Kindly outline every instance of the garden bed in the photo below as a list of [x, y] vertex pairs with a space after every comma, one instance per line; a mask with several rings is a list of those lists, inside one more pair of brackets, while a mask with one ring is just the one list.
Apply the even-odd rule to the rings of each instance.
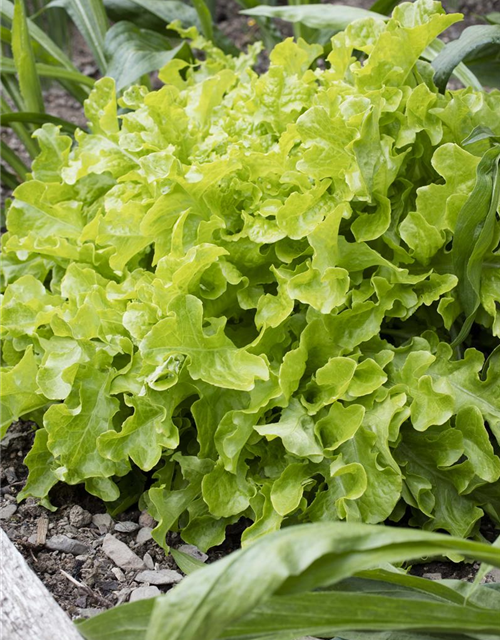
[[[167, 570], [180, 571], [175, 562], [149, 535], [155, 524], [149, 515], [134, 508], [126, 511], [113, 519], [105, 513], [102, 502], [90, 495], [81, 487], [69, 487], [60, 483], [53, 491], [53, 504], [59, 508], [53, 513], [39, 505], [31, 498], [17, 505], [16, 496], [23, 486], [28, 471], [22, 462], [32, 445], [34, 432], [30, 423], [19, 421], [9, 431], [1, 446], [0, 480], [2, 487], [0, 501], [0, 525], [63, 609], [73, 618], [92, 616], [104, 610], [135, 598], [156, 595], [167, 592], [175, 583], [164, 585], [151, 585], [139, 575], [146, 570], [160, 572]], [[412, 574], [433, 579], [455, 579], [473, 581], [478, 568], [478, 563], [458, 563], [435, 561], [430, 563], [414, 564]], [[169, 543], [174, 548], [180, 548], [209, 563], [237, 549], [242, 528], [236, 525], [231, 528], [223, 545], [212, 549], [205, 555], [185, 546], [177, 533], [170, 534]], [[103, 543], [107, 534], [124, 544], [144, 562], [144, 569], [122, 569], [103, 551]], [[496, 537], [494, 527], [486, 524], [481, 532], [492, 543]], [[494, 570], [485, 580], [500, 582], [500, 571]], [[61, 549], [50, 549], [56, 536], [65, 538], [56, 543]], [[71, 552], [68, 539], [76, 543]]]
[[[31, 497], [18, 505], [15, 499], [27, 476], [27, 468], [21, 463], [32, 446], [34, 434], [31, 423], [20, 421], [13, 425], [1, 445], [0, 481], [2, 487], [0, 501], [0, 525], [63, 609], [72, 617], [88, 617], [132, 598], [155, 595], [166, 592], [176, 583], [153, 585], [139, 574], [144, 571], [180, 571], [174, 561], [151, 537], [150, 532], [155, 523], [149, 515], [134, 508], [125, 511], [114, 519], [107, 515], [101, 501], [87, 493], [81, 486], [70, 487], [61, 483], [53, 490], [53, 503], [58, 511], [52, 512], [39, 505]], [[182, 541], [176, 533], [169, 534], [169, 544], [209, 563], [238, 548], [241, 528], [234, 526], [221, 546], [210, 550], [209, 554], [202, 554]], [[107, 535], [122, 543], [143, 562], [143, 568], [127, 568], [127, 556], [121, 565], [115, 562], [103, 551], [103, 541]], [[111, 540], [123, 554], [123, 547]], [[144, 591], [149, 586], [154, 586], [152, 590]]]
[[[31, 423], [20, 421], [11, 427], [1, 446], [1, 468], [0, 525], [61, 606], [72, 618], [89, 617], [103, 610], [131, 600], [166, 593], [180, 578], [172, 572], [180, 572], [174, 561], [150, 536], [155, 521], [145, 512], [132, 508], [112, 518], [105, 513], [103, 502], [85, 492], [82, 486], [69, 487], [59, 483], [50, 494], [57, 511], [51, 513], [30, 498], [18, 505], [16, 499], [28, 473], [22, 461], [32, 446], [34, 433]], [[219, 6], [219, 26], [240, 48], [253, 41], [258, 34], [246, 18], [237, 15], [237, 5], [231, 0]], [[473, 581], [478, 564], [441, 562], [413, 565], [412, 572], [416, 575], [437, 579], [449, 578]], [[167, 543], [209, 563], [238, 548], [243, 523], [230, 526], [225, 543], [205, 555], [190, 547], [185, 547], [178, 534], [170, 534]], [[47, 92], [48, 111], [80, 125], [84, 124], [79, 104], [72, 102], [58, 90], [50, 88]], [[476, 9], [484, 12], [496, 10], [496, 0], [466, 0], [457, 7], [467, 13], [467, 22], [451, 29], [448, 37], [456, 37], [461, 29], [477, 22], [474, 14]], [[93, 75], [97, 69], [90, 63], [84, 45], [76, 47], [76, 63], [84, 73]], [[494, 527], [486, 522], [480, 532], [492, 543], [496, 537]], [[15, 137], [6, 131], [1, 135], [16, 149]], [[498, 570], [487, 577], [487, 581], [500, 581]], [[369, 2], [347, 0], [347, 4], [368, 6]]]

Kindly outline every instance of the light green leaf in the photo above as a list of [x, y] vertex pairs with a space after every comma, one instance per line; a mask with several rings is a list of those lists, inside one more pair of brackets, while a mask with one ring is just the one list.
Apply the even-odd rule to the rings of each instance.
[[293, 399], [283, 411], [279, 421], [274, 423], [259, 425], [254, 426], [257, 433], [270, 439], [277, 437], [281, 439], [286, 450], [299, 457], [303, 457], [315, 462], [319, 462], [323, 457], [322, 450], [317, 441], [314, 434], [314, 423], [312, 419], [298, 401]]
[[98, 371], [91, 365], [82, 365], [79, 370], [71, 393], [63, 404], [54, 404], [47, 411], [44, 418], [44, 426], [48, 433], [48, 447], [60, 465], [56, 473], [59, 478], [71, 484], [90, 478], [110, 477], [115, 474], [120, 467], [101, 456], [96, 448], [96, 442], [99, 435], [112, 428], [112, 418], [118, 410], [119, 405], [117, 399], [109, 397], [109, 388], [112, 374]]
[[54, 458], [52, 454], [48, 449], [47, 444], [48, 435], [46, 429], [38, 429], [35, 434], [34, 445], [24, 460], [24, 464], [28, 467], [29, 471], [28, 477], [25, 485], [18, 495], [18, 499], [22, 500], [29, 496], [40, 499], [42, 505], [53, 511], [56, 509], [52, 506], [48, 497], [49, 492], [58, 481], [58, 479], [54, 472]]
[[235, 475], [225, 470], [222, 462], [219, 462], [210, 473], [203, 478], [202, 485], [202, 495], [209, 508], [210, 512], [217, 517], [227, 517], [240, 514], [246, 510], [250, 503], [250, 497], [252, 497], [252, 489], [247, 483], [245, 479], [244, 472], [245, 468], [241, 464]]
[[0, 371], [1, 387], [0, 395], [2, 410], [2, 417], [0, 435], [2, 439], [7, 429], [13, 421], [25, 414], [44, 406], [48, 401], [43, 395], [36, 381], [36, 374], [37, 368], [33, 348], [29, 347], [20, 361], [13, 367]]
[[172, 357], [184, 356], [188, 358], [188, 369], [194, 380], [200, 379], [212, 384], [229, 389], [252, 390], [256, 378], [264, 380], [268, 378], [268, 369], [265, 362], [262, 358], [249, 353], [243, 349], [237, 349], [224, 332], [224, 323], [215, 322], [211, 325], [212, 331], [209, 335], [203, 330], [202, 305], [201, 300], [189, 295], [173, 300], [170, 306], [171, 316], [159, 322], [141, 342], [140, 349], [145, 361], [161, 368]]

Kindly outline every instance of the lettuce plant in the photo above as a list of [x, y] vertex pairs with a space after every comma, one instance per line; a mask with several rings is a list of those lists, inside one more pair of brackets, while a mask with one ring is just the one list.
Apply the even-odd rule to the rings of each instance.
[[50, 508], [49, 492], [57, 482], [82, 483], [116, 512], [140, 499], [158, 521], [154, 536], [166, 549], [166, 533], [181, 529], [183, 539], [205, 550], [224, 541], [226, 527], [244, 517], [252, 521], [243, 534], [243, 544], [294, 522], [345, 520], [372, 523], [409, 518], [412, 525], [465, 537], [477, 533], [483, 514], [500, 524], [500, 352], [500, 270], [498, 202], [500, 95], [466, 89], [439, 94], [433, 82], [433, 68], [419, 57], [436, 36], [461, 17], [445, 14], [437, 1], [421, 0], [399, 5], [388, 22], [369, 18], [357, 21], [333, 37], [331, 53], [319, 64], [322, 46], [287, 39], [271, 52], [269, 71], [259, 76], [252, 69], [259, 46], [236, 58], [226, 55], [192, 29], [179, 32], [205, 53], [203, 63], [172, 59], [159, 73], [164, 86], [156, 92], [134, 85], [117, 101], [113, 79], [98, 80], [85, 106], [91, 133], [77, 131], [75, 144], [50, 123], [35, 133], [42, 152], [33, 163], [31, 179], [16, 189], [3, 240], [3, 429], [22, 415], [40, 425], [26, 463], [31, 473], [20, 497], [35, 496]]

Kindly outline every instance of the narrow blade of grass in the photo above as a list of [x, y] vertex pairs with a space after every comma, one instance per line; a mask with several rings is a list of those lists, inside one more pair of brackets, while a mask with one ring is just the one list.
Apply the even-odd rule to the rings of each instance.
[[98, 67], [101, 73], [105, 74], [107, 65], [104, 42], [108, 25], [108, 21], [102, 0], [53, 0], [47, 5], [47, 9], [58, 8], [64, 8], [80, 32], [91, 50], [93, 54]]
[[[16, 122], [11, 124], [12, 129], [19, 139], [22, 142], [31, 158], [35, 158], [39, 151], [36, 141], [32, 138], [29, 130], [26, 125], [20, 122]], [[0, 113], [4, 114], [8, 113], [12, 113], [12, 111], [3, 97], [0, 97]]]
[[3, 161], [7, 163], [18, 176], [23, 180], [25, 179], [29, 169], [26, 165], [21, 159], [7, 143], [0, 139], [0, 155]]
[[[18, 178], [14, 174], [10, 172], [0, 163], [0, 181], [3, 186], [9, 189], [14, 190], [20, 183]], [[2, 216], [1, 223], [4, 227], [5, 221], [4, 213], [2, 209]]]
[[61, 126], [63, 130], [72, 133], [78, 128], [78, 126], [68, 121], [49, 114], [36, 112], [11, 112], [13, 113], [1, 114], [0, 117], [0, 126], [9, 126], [13, 123], [22, 122], [41, 125], [48, 122]]
[[[75, 83], [89, 87], [93, 87], [95, 83], [94, 79], [78, 72], [63, 68], [63, 67], [41, 63], [36, 63], [35, 66], [38, 76], [43, 77], [48, 77], [56, 79], [68, 80]], [[10, 74], [16, 73], [16, 68], [13, 60], [1, 56], [0, 61], [3, 73]]]
[[16, 0], [14, 11], [12, 33], [12, 48], [15, 66], [17, 71], [20, 89], [26, 110], [31, 111], [43, 112], [45, 110], [40, 81], [36, 68], [34, 55], [26, 19], [24, 0]]
[[205, 0], [193, 0], [193, 5], [196, 10], [201, 24], [203, 35], [209, 40], [213, 41], [214, 37], [212, 17], [208, 8], [204, 1]]
[[487, 45], [500, 45], [500, 25], [486, 25], [484, 26], [474, 26], [466, 28], [459, 39], [448, 43], [433, 62], [432, 65], [435, 71], [434, 82], [441, 92], [445, 91], [449, 79], [453, 71], [457, 65], [469, 56], [475, 53]]
[[[31, 20], [27, 18], [27, 22], [29, 33], [32, 39], [40, 45], [45, 52], [45, 55], [49, 57], [49, 61], [56, 61], [66, 68], [78, 71], [66, 54], [54, 43], [48, 35]], [[14, 15], [14, 4], [9, 0], [3, 0], [0, 3], [0, 17], [4, 20], [12, 22]]]

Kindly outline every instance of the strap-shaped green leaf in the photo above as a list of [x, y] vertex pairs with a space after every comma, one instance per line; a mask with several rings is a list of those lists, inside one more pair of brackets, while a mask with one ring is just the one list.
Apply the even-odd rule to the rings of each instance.
[[370, 9], [371, 11], [380, 13], [385, 15], [389, 15], [392, 11], [402, 0], [377, 0], [371, 5]]
[[[467, 337], [475, 317], [480, 301], [480, 293], [483, 259], [492, 242], [494, 231], [496, 213], [500, 199], [500, 178], [499, 173], [500, 151], [500, 144], [496, 144], [485, 152], [477, 168], [476, 182], [473, 190], [461, 210], [457, 219], [453, 243], [452, 258], [455, 273], [459, 280], [457, 289], [460, 302], [466, 316], [466, 320], [454, 342], [454, 346], [459, 345]], [[469, 137], [471, 141], [477, 141], [484, 132], [474, 133]]]
[[115, 79], [117, 91], [136, 81], [143, 75], [161, 68], [169, 61], [177, 57], [188, 57], [190, 49], [186, 42], [173, 49], [166, 37], [156, 32], [146, 29], [142, 29], [127, 21], [120, 21], [108, 31], [105, 42], [107, 55], [109, 59], [108, 74]]
[[208, 40], [213, 40], [214, 36], [213, 26], [212, 21], [212, 17], [208, 8], [204, 1], [205, 0], [193, 0], [193, 5], [196, 9], [201, 25], [203, 34]]
[[0, 114], [0, 125], [3, 126], [9, 125], [16, 122], [21, 122], [41, 125], [46, 123], [50, 123], [60, 125], [62, 129], [68, 132], [74, 132], [78, 127], [74, 124], [66, 120], [45, 113], [31, 112], [11, 112], [11, 113]]
[[310, 4], [304, 5], [277, 7], [262, 5], [241, 11], [244, 15], [274, 18], [279, 18], [294, 23], [301, 23], [312, 28], [342, 30], [355, 20], [368, 17], [380, 20], [387, 19], [381, 14], [356, 7], [341, 5], [334, 5]]
[[178, 19], [184, 24], [197, 22], [197, 15], [194, 8], [178, 0], [129, 0], [129, 2], [150, 13], [156, 16], [168, 24], [168, 23]]
[[108, 29], [108, 21], [102, 0], [52, 0], [47, 6], [48, 9], [55, 7], [64, 8], [67, 12], [84, 38], [92, 52], [99, 69], [104, 75], [107, 66], [104, 43], [107, 29]]
[[[40, 152], [36, 141], [32, 139], [29, 127], [22, 123], [12, 123], [11, 126], [13, 130], [25, 147], [31, 158], [34, 158]], [[3, 97], [0, 97], [0, 114], [12, 113], [12, 110]]]
[[277, 640], [289, 640], [303, 634], [330, 638], [345, 630], [386, 631], [407, 630], [452, 633], [457, 631], [490, 634], [496, 634], [500, 624], [500, 611], [488, 611], [420, 598], [389, 597], [382, 595], [334, 592], [315, 592], [288, 596], [273, 597], [259, 606], [249, 615], [232, 625], [217, 637], [221, 640], [263, 640], [268, 637]]
[[486, 25], [484, 26], [474, 26], [466, 28], [460, 38], [449, 43], [445, 47], [432, 64], [435, 70], [434, 81], [439, 90], [443, 93], [455, 67], [469, 56], [488, 44], [500, 45], [500, 26], [496, 25]]
[[[95, 83], [94, 79], [78, 72], [58, 66], [41, 63], [36, 63], [35, 68], [38, 76], [45, 77], [49, 77], [57, 79], [68, 80], [85, 86], [92, 87]], [[13, 60], [2, 56], [0, 62], [3, 73], [10, 74], [16, 73], [16, 68]]]
[[[452, 75], [460, 81], [465, 87], [470, 86], [477, 90], [481, 91], [483, 88], [480, 81], [470, 69], [464, 63], [460, 62], [453, 70]], [[425, 50], [421, 57], [431, 62], [436, 59], [446, 46], [442, 39], [436, 38]]]
[[29, 169], [21, 159], [6, 142], [0, 139], [0, 153], [2, 160], [6, 162], [15, 172], [22, 180], [24, 180]]
[[[50, 37], [43, 32], [34, 22], [27, 18], [27, 24], [29, 33], [32, 39], [40, 45], [49, 56], [66, 68], [78, 71], [66, 54], [52, 41]], [[14, 17], [14, 4], [9, 0], [3, 0], [0, 4], [0, 16], [5, 20], [12, 22]]]
[[[2, 185], [9, 189], [14, 190], [19, 184], [18, 178], [14, 174], [7, 170], [4, 166], [0, 164], [0, 181]], [[2, 208], [1, 215], [1, 220], [2, 226], [5, 226], [5, 220], [4, 211]]]
[[14, 61], [18, 77], [19, 85], [25, 107], [28, 111], [35, 111], [42, 112], [45, 110], [41, 86], [35, 64], [35, 59], [31, 44], [31, 40], [26, 19], [24, 0], [16, 0], [13, 17], [12, 36], [12, 49]]
[[[500, 550], [488, 545], [427, 532], [350, 523], [320, 523], [291, 527], [259, 539], [254, 544], [223, 559], [188, 577], [165, 597], [158, 598], [151, 613], [151, 601], [122, 607], [79, 625], [80, 631], [87, 640], [183, 640], [229, 638], [291, 640], [310, 633], [331, 637], [341, 629], [436, 629], [460, 633], [470, 630], [492, 633], [498, 629], [500, 614], [495, 608], [480, 609], [472, 605], [466, 606], [446, 596], [399, 583], [399, 576], [395, 577], [395, 584], [401, 588], [401, 603], [390, 596], [373, 595], [373, 602], [363, 593], [360, 607], [360, 593], [342, 593], [342, 585], [332, 593], [310, 593], [311, 590], [331, 586], [350, 576], [385, 562], [409, 560], [425, 555], [457, 553], [500, 566]], [[408, 587], [416, 590], [411, 594], [404, 590]], [[143, 627], [151, 614], [147, 631]]]
[[178, 550], [172, 549], [170, 551], [177, 565], [181, 571], [187, 575], [196, 571], [202, 569], [206, 567], [205, 563], [195, 558], [188, 554]]

